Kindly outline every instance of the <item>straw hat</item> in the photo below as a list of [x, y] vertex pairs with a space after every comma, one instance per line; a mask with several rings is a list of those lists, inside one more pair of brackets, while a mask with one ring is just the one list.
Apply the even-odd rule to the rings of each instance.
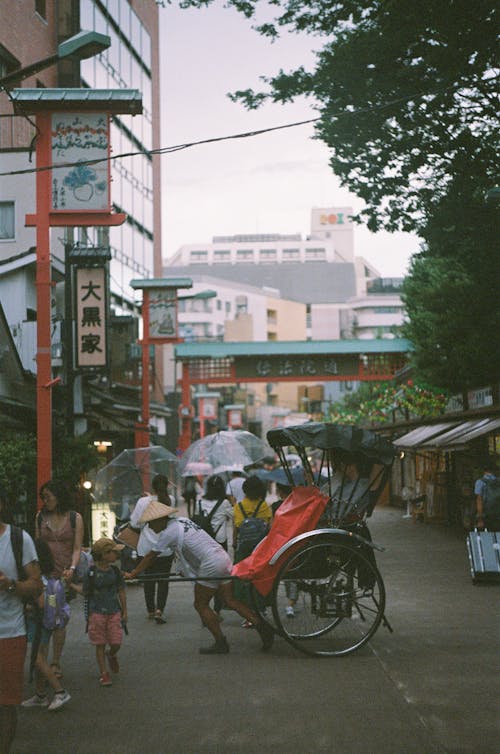
[[141, 523], [146, 523], [153, 520], [169, 516], [178, 513], [178, 509], [162, 503], [156, 500], [152, 500], [148, 505], [139, 521]]

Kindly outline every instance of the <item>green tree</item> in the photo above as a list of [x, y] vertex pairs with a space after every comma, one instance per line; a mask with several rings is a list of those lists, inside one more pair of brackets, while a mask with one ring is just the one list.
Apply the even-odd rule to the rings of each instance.
[[471, 169], [458, 170], [446, 196], [441, 201], [422, 232], [425, 242], [422, 252], [413, 258], [409, 276], [404, 280], [402, 296], [409, 319], [402, 332], [415, 346], [413, 360], [417, 377], [454, 392], [495, 383], [500, 375], [500, 299], [497, 283], [500, 279], [500, 255], [498, 251], [498, 209], [486, 203], [482, 191], [477, 188], [482, 165], [478, 164]]
[[[452, 164], [473, 164], [479, 160], [483, 166], [482, 187], [494, 186], [497, 160], [497, 25], [495, 7], [489, 0], [423, 0], [346, 0], [342, 2], [320, 0], [274, 0], [275, 20], [257, 27], [259, 32], [273, 38], [283, 29], [310, 34], [326, 42], [317, 54], [315, 70], [298, 69], [263, 78], [269, 88], [264, 92], [241, 90], [231, 96], [252, 109], [267, 100], [286, 103], [301, 95], [312, 97], [319, 113], [317, 134], [331, 149], [331, 167], [343, 184], [367, 203], [360, 215], [371, 229], [419, 231], [446, 193], [453, 179]], [[251, 18], [259, 4], [257, 0], [228, 0], [230, 4]], [[185, 4], [206, 5], [208, 0], [188, 0]]]
[[24, 500], [28, 506], [36, 499], [36, 438], [32, 435], [15, 435], [10, 438], [0, 442], [0, 483], [5, 490], [7, 501], [12, 510], [16, 508], [18, 502]]

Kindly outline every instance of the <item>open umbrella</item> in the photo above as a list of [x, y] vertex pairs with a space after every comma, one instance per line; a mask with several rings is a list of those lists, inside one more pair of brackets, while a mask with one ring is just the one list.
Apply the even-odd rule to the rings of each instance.
[[97, 472], [95, 483], [95, 497], [98, 502], [128, 502], [133, 504], [146, 491], [150, 491], [152, 478], [158, 474], [166, 475], [172, 482], [176, 481], [178, 458], [162, 446], [151, 446], [134, 449], [127, 449], [118, 454], [112, 461]]
[[240, 470], [253, 464], [272, 453], [268, 445], [258, 437], [245, 430], [237, 430], [231, 431], [223, 430], [196, 441], [188, 447], [180, 461], [180, 471], [183, 476], [190, 464], [201, 463], [210, 464], [214, 473], [221, 473], [225, 471]]

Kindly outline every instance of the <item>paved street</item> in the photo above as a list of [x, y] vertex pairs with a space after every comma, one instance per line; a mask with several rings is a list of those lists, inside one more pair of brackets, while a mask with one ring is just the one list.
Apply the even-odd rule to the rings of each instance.
[[269, 654], [262, 653], [256, 632], [241, 628], [239, 617], [225, 611], [224, 628], [232, 649], [228, 656], [201, 657], [197, 648], [211, 641], [192, 608], [192, 585], [172, 584], [165, 627], [146, 621], [141, 587], [129, 586], [130, 632], [121, 651], [122, 669], [111, 688], [99, 688], [93, 650], [85, 636], [81, 602], [75, 602], [64, 660], [65, 682], [73, 700], [56, 714], [41, 710], [20, 710], [18, 736], [13, 750], [18, 754], [302, 754], [320, 752], [332, 754], [429, 754], [494, 754], [499, 751], [498, 701], [499, 587], [495, 585], [472, 586], [463, 537], [442, 525], [423, 525], [404, 518], [398, 509], [377, 509], [370, 525], [374, 540], [388, 549], [376, 557], [387, 586], [387, 615], [394, 628], [393, 635], [381, 627], [370, 644], [351, 656], [337, 659], [312, 659], [301, 655], [280, 638]]

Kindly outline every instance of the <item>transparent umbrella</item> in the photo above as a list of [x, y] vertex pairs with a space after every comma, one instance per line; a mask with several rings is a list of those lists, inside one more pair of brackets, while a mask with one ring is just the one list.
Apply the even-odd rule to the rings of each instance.
[[151, 491], [151, 482], [154, 476], [161, 474], [167, 476], [172, 483], [176, 485], [178, 458], [162, 446], [151, 446], [142, 448], [127, 449], [118, 454], [112, 461], [97, 472], [95, 483], [95, 496], [97, 502], [113, 502], [119, 504], [127, 503], [133, 505], [139, 497], [147, 491]]
[[246, 430], [239, 430], [231, 431], [223, 430], [214, 434], [201, 438], [188, 447], [180, 461], [180, 469], [181, 475], [185, 475], [186, 469], [192, 468], [191, 464], [210, 464], [214, 473], [235, 470], [242, 470], [245, 466], [250, 466], [267, 456], [272, 455], [273, 452], [266, 442]]

